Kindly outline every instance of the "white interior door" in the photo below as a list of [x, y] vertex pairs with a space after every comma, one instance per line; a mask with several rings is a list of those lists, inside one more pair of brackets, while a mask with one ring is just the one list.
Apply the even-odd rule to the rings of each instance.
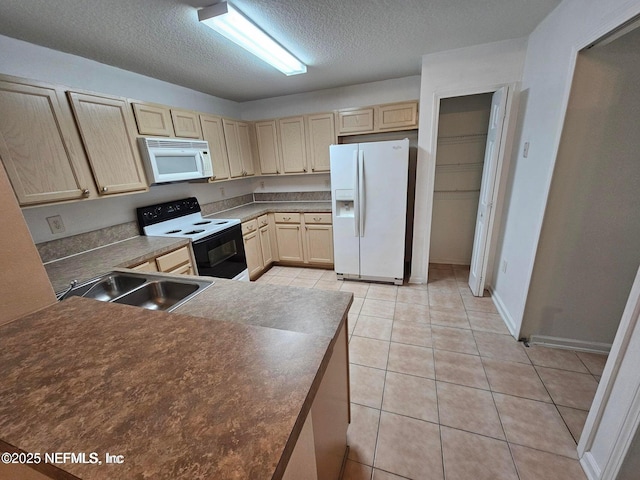
[[504, 86], [493, 94], [485, 154], [481, 186], [470, 269], [469, 286], [474, 296], [482, 296], [484, 290], [491, 237], [493, 218], [492, 214], [494, 193], [497, 182], [497, 166], [502, 153], [500, 149], [507, 102], [508, 87]]

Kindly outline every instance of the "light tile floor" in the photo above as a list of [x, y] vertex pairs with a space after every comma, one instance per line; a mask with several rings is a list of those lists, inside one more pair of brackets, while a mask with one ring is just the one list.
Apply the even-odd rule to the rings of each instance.
[[490, 297], [477, 298], [472, 296], [467, 285], [468, 268], [446, 265], [431, 265], [429, 285], [398, 286], [336, 280], [335, 272], [319, 270], [276, 266], [264, 274], [257, 282], [353, 292], [354, 298], [348, 320], [352, 414], [352, 421], [348, 431], [350, 452], [343, 480], [435, 479], [440, 480], [582, 480], [586, 479], [577, 460], [576, 447], [607, 356], [533, 346], [529, 348], [511, 338]]

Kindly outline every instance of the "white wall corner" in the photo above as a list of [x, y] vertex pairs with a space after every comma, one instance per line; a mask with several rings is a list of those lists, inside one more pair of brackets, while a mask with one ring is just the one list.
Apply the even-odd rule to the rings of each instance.
[[511, 335], [517, 340], [519, 340], [518, 336], [519, 332], [518, 333], [517, 325], [500, 297], [499, 293], [494, 291], [492, 287], [489, 286], [488, 289], [490, 291], [492, 300], [497, 309], [500, 316], [507, 327]]

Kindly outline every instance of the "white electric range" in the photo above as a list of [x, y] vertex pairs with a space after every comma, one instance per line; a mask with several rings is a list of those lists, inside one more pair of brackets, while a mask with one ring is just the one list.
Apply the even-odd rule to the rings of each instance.
[[239, 219], [207, 219], [202, 217], [200, 205], [194, 196], [189, 198], [138, 208], [137, 213], [139, 227], [144, 235], [183, 238], [191, 240], [198, 273], [202, 275], [246, 281], [249, 280], [241, 228]]

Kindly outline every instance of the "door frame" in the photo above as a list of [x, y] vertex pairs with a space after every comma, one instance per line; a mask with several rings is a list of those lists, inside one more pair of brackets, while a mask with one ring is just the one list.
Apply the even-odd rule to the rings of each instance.
[[425, 254], [427, 258], [427, 271], [425, 275], [425, 283], [428, 283], [428, 270], [431, 241], [431, 234], [433, 214], [433, 200], [435, 180], [440, 106], [440, 101], [444, 99], [458, 97], [481, 94], [492, 93], [504, 87], [507, 89], [507, 102], [503, 127], [499, 143], [500, 154], [497, 161], [495, 185], [492, 201], [493, 205], [488, 223], [488, 232], [490, 240], [485, 247], [485, 255], [487, 267], [485, 273], [485, 282], [491, 284], [494, 272], [494, 260], [497, 247], [498, 233], [503, 209], [508, 178], [507, 174], [511, 161], [511, 154], [514, 142], [519, 102], [519, 81], [509, 83], [496, 83], [453, 89], [441, 89], [434, 92], [433, 99], [434, 106], [430, 149], [433, 159], [429, 168], [429, 193], [431, 200], [427, 205], [427, 224]]

